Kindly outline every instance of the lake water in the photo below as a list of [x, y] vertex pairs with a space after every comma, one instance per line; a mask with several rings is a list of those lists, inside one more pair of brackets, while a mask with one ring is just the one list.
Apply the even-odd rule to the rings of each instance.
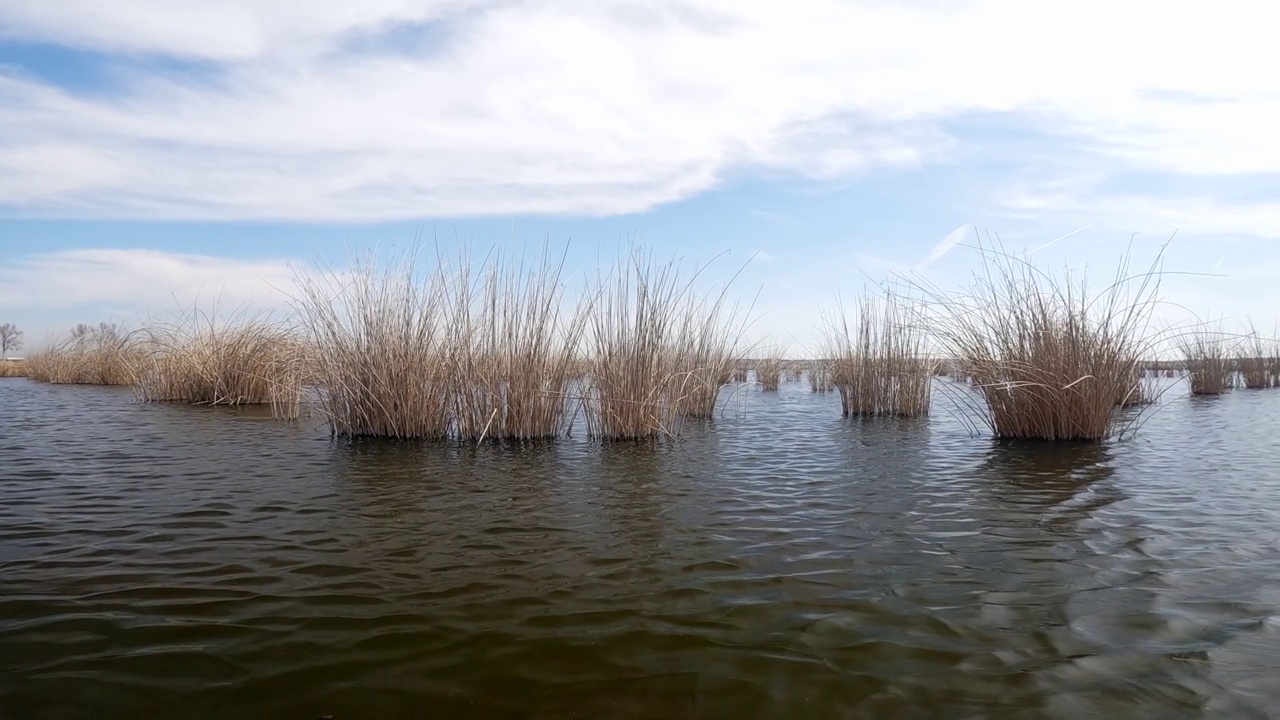
[[740, 389], [727, 416], [710, 425], [688, 425], [681, 441], [653, 447], [599, 445], [579, 438], [524, 449], [331, 440], [319, 423], [277, 424], [259, 412], [137, 404], [127, 389], [50, 386], [0, 379], [0, 718], [638, 718], [1280, 718], [1280, 391], [1241, 391], [1196, 401], [1172, 392], [1132, 440], [1100, 446], [1002, 445], [970, 434], [939, 405], [932, 419], [852, 421], [839, 417], [838, 398], [790, 383], [779, 394]]

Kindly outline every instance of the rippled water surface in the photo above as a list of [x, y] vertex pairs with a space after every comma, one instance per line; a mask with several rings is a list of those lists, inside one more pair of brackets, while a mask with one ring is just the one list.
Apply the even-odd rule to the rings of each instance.
[[1133, 440], [1098, 447], [997, 444], [969, 434], [943, 411], [924, 421], [847, 421], [838, 416], [838, 399], [794, 384], [773, 395], [746, 387], [714, 426], [689, 426], [682, 441], [660, 447], [604, 446], [576, 438], [538, 447], [510, 448], [332, 441], [316, 423], [277, 424], [258, 413], [135, 403], [128, 390], [47, 386], [0, 379], [0, 718], [686, 718], [801, 718], [1280, 717], [1280, 392], [1240, 391], [1205, 402], [1170, 396]]

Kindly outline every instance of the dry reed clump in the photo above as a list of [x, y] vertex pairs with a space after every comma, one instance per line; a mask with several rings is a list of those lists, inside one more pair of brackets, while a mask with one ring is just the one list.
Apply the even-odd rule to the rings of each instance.
[[758, 360], [756, 364], [756, 377], [763, 391], [774, 391], [778, 390], [786, 372], [787, 362], [785, 358], [785, 348], [781, 346], [773, 346], [766, 355]]
[[832, 376], [832, 361], [825, 358], [819, 358], [809, 362], [807, 366], [807, 378], [812, 392], [819, 393], [832, 392], [835, 388]]
[[[1127, 257], [1120, 263], [1115, 280], [1099, 294], [1090, 297], [1083, 279], [1074, 279], [1068, 270], [1060, 281], [1034, 266], [1029, 260], [979, 246], [984, 266], [967, 291], [946, 295], [916, 284], [934, 302], [936, 335], [947, 356], [957, 358], [972, 378], [980, 402], [974, 404], [994, 434], [1000, 438], [1101, 441], [1114, 433], [1117, 402], [1132, 390], [1139, 361], [1150, 349], [1149, 319], [1156, 300], [1159, 258], [1146, 273], [1130, 276]], [[954, 394], [966, 403], [975, 396], [962, 390]]]
[[1241, 343], [1241, 355], [1235, 363], [1243, 387], [1251, 389], [1264, 389], [1276, 386], [1274, 370], [1277, 364], [1277, 355], [1274, 341], [1264, 340], [1251, 326], [1249, 335]]
[[25, 358], [28, 377], [34, 380], [56, 384], [129, 385], [135, 381], [137, 368], [143, 355], [135, 336], [116, 325], [103, 322], [96, 326], [82, 324], [75, 327], [68, 338]]
[[652, 257], [635, 248], [608, 277], [600, 278], [590, 314], [588, 347], [595, 362], [584, 404], [589, 435], [606, 440], [642, 439], [678, 435], [683, 417], [712, 417], [719, 388], [730, 380], [741, 361], [736, 348], [746, 325], [736, 307], [726, 306], [727, 286], [700, 296], [692, 286], [706, 267], [684, 280], [675, 261], [659, 266]]
[[1191, 395], [1220, 395], [1231, 387], [1233, 371], [1229, 357], [1230, 352], [1225, 338], [1219, 334], [1200, 329], [1181, 338], [1179, 343], [1189, 375], [1189, 386]]
[[16, 360], [4, 359], [0, 361], [0, 378], [8, 378], [27, 377], [27, 371], [25, 361], [21, 360]]
[[744, 327], [743, 315], [737, 306], [728, 306], [726, 294], [722, 292], [699, 298], [686, 288], [684, 313], [675, 353], [685, 374], [684, 394], [679, 403], [679, 411], [684, 417], [709, 418], [714, 417], [720, 389], [734, 380], [735, 373], [742, 361], [739, 348]]
[[496, 252], [489, 260], [478, 307], [472, 298], [469, 265], [465, 262], [456, 279], [455, 306], [450, 325], [448, 381], [457, 438], [477, 442], [486, 439], [525, 440], [554, 437], [567, 431], [567, 401], [572, 385], [590, 373], [576, 356], [585, 326], [584, 307], [568, 319], [562, 316], [563, 294], [562, 272], [563, 256], [553, 264], [545, 246], [539, 262], [528, 274]]
[[846, 416], [924, 416], [930, 411], [933, 364], [923, 357], [923, 335], [917, 330], [901, 301], [891, 293], [881, 301], [866, 295], [859, 300], [856, 324], [852, 328], [841, 305], [839, 325], [830, 328], [829, 342], [834, 359], [831, 371], [832, 384], [840, 391], [842, 412]]
[[1160, 394], [1157, 386], [1145, 372], [1139, 372], [1133, 381], [1132, 386], [1116, 401], [1116, 406], [1122, 408], [1149, 405], [1154, 403]]
[[378, 437], [443, 439], [450, 435], [453, 414], [449, 392], [451, 365], [454, 358], [450, 335], [447, 294], [452, 284], [442, 267], [423, 277], [418, 274], [415, 251], [408, 251], [383, 263], [373, 256], [356, 260], [348, 274], [331, 269], [298, 275], [297, 311], [312, 352], [311, 371], [317, 393], [318, 407], [334, 435], [345, 437]]
[[219, 318], [216, 306], [208, 312], [195, 308], [168, 321], [152, 323], [144, 328], [142, 344], [146, 351], [137, 374], [136, 393], [141, 401], [235, 406], [270, 404], [277, 417], [296, 418], [300, 406], [306, 363], [302, 344], [287, 327], [262, 315], [247, 316], [239, 312], [226, 319]]

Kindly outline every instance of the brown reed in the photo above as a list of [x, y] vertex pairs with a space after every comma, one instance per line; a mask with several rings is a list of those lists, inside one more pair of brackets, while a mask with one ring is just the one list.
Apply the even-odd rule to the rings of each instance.
[[763, 391], [777, 391], [783, 379], [787, 364], [785, 356], [786, 348], [776, 344], [761, 358], [757, 360], [755, 368], [757, 380], [760, 384]]
[[835, 387], [832, 377], [832, 360], [825, 358], [819, 358], [810, 361], [807, 365], [806, 372], [811, 392], [822, 393], [833, 391]]
[[585, 306], [566, 319], [562, 313], [564, 287], [561, 278], [564, 256], [554, 259], [544, 244], [538, 263], [527, 272], [497, 251], [488, 260], [478, 308], [472, 298], [469, 264], [464, 261], [456, 280], [455, 307], [451, 322], [449, 381], [456, 435], [463, 440], [523, 440], [554, 437], [567, 431], [567, 399], [574, 381], [590, 372], [575, 358], [585, 325]]
[[932, 303], [934, 331], [944, 355], [958, 359], [977, 391], [976, 395], [958, 387], [953, 394], [963, 402], [981, 398], [973, 406], [997, 438], [1100, 441], [1112, 435], [1116, 428], [1115, 405], [1132, 390], [1139, 361], [1152, 346], [1149, 319], [1158, 294], [1159, 256], [1147, 272], [1130, 275], [1128, 255], [1122, 260], [1112, 283], [1098, 294], [1090, 295], [1084, 278], [1065, 271], [1060, 279], [1034, 266], [1030, 260], [979, 244], [977, 250], [984, 265], [966, 291], [945, 294], [919, 281], [910, 281]]
[[135, 381], [137, 369], [143, 354], [136, 337], [116, 324], [103, 322], [95, 326], [81, 324], [72, 329], [68, 337], [26, 357], [26, 371], [31, 379], [55, 384], [130, 385]]
[[10, 378], [27, 377], [27, 370], [25, 360], [0, 359], [0, 378]]
[[898, 297], [891, 293], [882, 299], [865, 295], [858, 300], [856, 324], [851, 327], [842, 303], [839, 322], [829, 329], [828, 343], [834, 359], [831, 370], [832, 382], [840, 392], [842, 413], [846, 416], [921, 416], [930, 413], [933, 365], [923, 357], [923, 336], [912, 322], [910, 314]]
[[1240, 354], [1235, 363], [1241, 383], [1247, 389], [1262, 389], [1275, 387], [1273, 370], [1276, 364], [1276, 352], [1275, 343], [1262, 338], [1250, 323], [1249, 333], [1240, 344]]
[[240, 309], [223, 318], [215, 302], [208, 310], [195, 306], [164, 321], [154, 321], [143, 328], [141, 346], [146, 352], [139, 365], [135, 390], [139, 400], [146, 402], [165, 402], [220, 406], [270, 405], [278, 418], [296, 418], [300, 408], [306, 362], [303, 345], [285, 324], [273, 321], [264, 313], [252, 314]]
[[421, 277], [416, 267], [420, 251], [416, 246], [383, 261], [373, 254], [353, 259], [349, 272], [322, 267], [312, 272], [297, 272], [296, 281], [301, 293], [295, 300], [297, 314], [311, 350], [311, 373], [317, 392], [317, 406], [335, 436], [440, 439], [449, 437], [454, 419], [449, 391], [451, 366], [456, 356], [450, 342], [448, 290], [453, 285], [442, 263], [433, 272]]
[[1230, 351], [1226, 338], [1219, 333], [1200, 328], [1181, 337], [1178, 342], [1189, 374], [1189, 387], [1191, 395], [1219, 395], [1231, 388], [1233, 375], [1230, 359]]

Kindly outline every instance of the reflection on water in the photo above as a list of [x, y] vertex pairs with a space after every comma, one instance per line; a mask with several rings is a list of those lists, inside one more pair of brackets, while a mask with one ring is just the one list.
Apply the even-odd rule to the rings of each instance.
[[732, 413], [689, 426], [676, 443], [598, 445], [581, 439], [516, 447], [331, 440], [320, 428], [275, 424], [256, 412], [135, 404], [126, 390], [54, 387], [0, 380], [0, 718], [444, 717], [629, 718], [736, 717], [1275, 717], [1280, 707], [1280, 474], [1266, 451], [1280, 415], [1280, 395], [1238, 392], [1207, 404], [1173, 400], [1131, 442], [1079, 446], [994, 442], [969, 436], [942, 408], [929, 420], [842, 419], [837, 398], [793, 384], [779, 393], [739, 392]]

